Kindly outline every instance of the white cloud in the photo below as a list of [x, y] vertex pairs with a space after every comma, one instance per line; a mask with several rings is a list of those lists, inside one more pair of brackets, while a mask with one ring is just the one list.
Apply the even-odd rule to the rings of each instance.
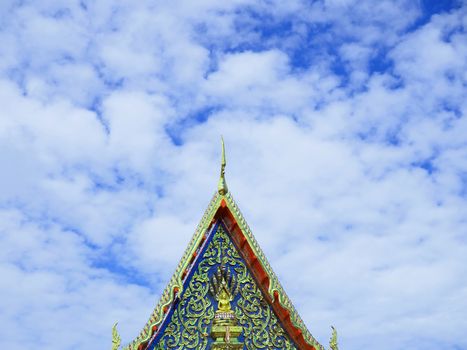
[[[130, 309], [141, 317], [146, 317], [146, 310], [152, 303], [146, 301], [156, 298], [146, 289], [132, 284], [119, 282], [117, 277], [104, 269], [92, 267], [91, 262], [97, 255], [85, 245], [83, 239], [74, 233], [62, 230], [56, 225], [37, 226], [17, 211], [13, 210], [1, 210], [2, 225], [0, 251], [0, 269], [3, 276], [0, 291], [3, 311], [0, 317], [3, 326], [1, 332], [2, 346], [9, 346], [14, 349], [29, 344], [51, 349], [66, 343], [70, 348], [92, 347], [99, 343], [103, 346], [111, 340], [108, 325], [118, 318], [123, 321]], [[121, 330], [128, 335], [137, 332], [137, 328]]]
[[[464, 39], [465, 8], [435, 15], [424, 25], [404, 33], [419, 18], [421, 9], [411, 2], [321, 1], [309, 5], [299, 2], [214, 2], [165, 4], [103, 1], [92, 3], [45, 2], [20, 6], [3, 3], [10, 16], [2, 16], [0, 59], [0, 163], [0, 266], [1, 348], [15, 349], [24, 347], [90, 349], [110, 346], [110, 325], [117, 319], [125, 342], [139, 332], [180, 257], [216, 186], [219, 162], [219, 134], [224, 134], [228, 153], [227, 181], [260, 243], [313, 334], [326, 344], [332, 323], [338, 327], [343, 349], [461, 348], [466, 347], [467, 277], [463, 262], [466, 255], [466, 109], [465, 94], [467, 46]], [[368, 70], [380, 54], [385, 60], [377, 73]], [[296, 50], [306, 58], [297, 64]], [[296, 273], [297, 266], [307, 266], [306, 272]]]

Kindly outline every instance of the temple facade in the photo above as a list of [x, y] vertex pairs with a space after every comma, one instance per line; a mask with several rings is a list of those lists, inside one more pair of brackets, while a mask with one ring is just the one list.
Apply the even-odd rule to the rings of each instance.
[[[210, 350], [243, 349], [247, 350], [270, 349], [325, 350], [323, 346], [317, 342], [307, 328], [282, 287], [252, 233], [228, 189], [225, 178], [225, 149], [222, 141], [222, 155], [221, 172], [217, 190], [202, 218], [177, 268], [145, 326], [136, 339], [126, 346], [122, 350], [152, 350], [173, 349], [182, 350], [189, 349]], [[114, 325], [112, 350], [120, 349], [120, 338]], [[337, 350], [337, 336], [333, 327], [330, 345], [330, 350]]]

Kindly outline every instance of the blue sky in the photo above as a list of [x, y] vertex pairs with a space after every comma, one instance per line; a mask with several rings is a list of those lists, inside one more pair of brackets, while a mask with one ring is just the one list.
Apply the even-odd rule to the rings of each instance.
[[327, 345], [332, 324], [339, 330], [341, 349], [467, 349], [467, 5], [461, 1], [346, 0], [314, 1], [105, 1], [5, 1], [0, 2], [0, 309], [0, 349], [109, 349], [112, 323], [118, 321], [124, 344], [132, 340], [144, 325], [183, 252], [216, 187], [220, 158], [220, 134], [224, 135], [228, 157], [227, 176], [229, 187], [285, 288], [314, 336]]

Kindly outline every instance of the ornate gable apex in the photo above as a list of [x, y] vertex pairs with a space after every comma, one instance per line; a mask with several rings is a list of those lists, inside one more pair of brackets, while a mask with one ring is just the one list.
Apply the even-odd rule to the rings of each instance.
[[[285, 292], [263, 253], [232, 196], [228, 191], [224, 176], [225, 158], [223, 149], [223, 159], [218, 189], [217, 193], [213, 196], [180, 262], [154, 310], [145, 326], [137, 338], [127, 346], [123, 350], [143, 350], [148, 348], [168, 320], [170, 312], [187, 285], [191, 271], [201, 256], [200, 253], [210, 233], [217, 223], [221, 223], [232, 241], [244, 260], [249, 270], [263, 294], [264, 298], [274, 311], [287, 334], [300, 350], [325, 350], [323, 346], [316, 341], [308, 330]], [[337, 349], [337, 347], [331, 345], [331, 349]]]

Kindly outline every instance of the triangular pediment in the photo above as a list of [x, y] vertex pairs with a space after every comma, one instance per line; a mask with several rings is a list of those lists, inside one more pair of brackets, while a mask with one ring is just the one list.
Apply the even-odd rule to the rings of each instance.
[[[213, 277], [221, 268], [232, 280], [237, 289], [232, 286], [230, 307], [238, 327], [231, 328], [226, 337], [243, 344], [242, 349], [325, 349], [311, 335], [288, 298], [271, 268], [230, 193], [224, 194], [217, 193], [211, 201], [182, 259], [147, 324], [137, 339], [127, 346], [127, 350], [178, 349], [213, 349], [213, 322], [222, 303], [212, 290]], [[237, 328], [242, 331], [237, 336]]]

